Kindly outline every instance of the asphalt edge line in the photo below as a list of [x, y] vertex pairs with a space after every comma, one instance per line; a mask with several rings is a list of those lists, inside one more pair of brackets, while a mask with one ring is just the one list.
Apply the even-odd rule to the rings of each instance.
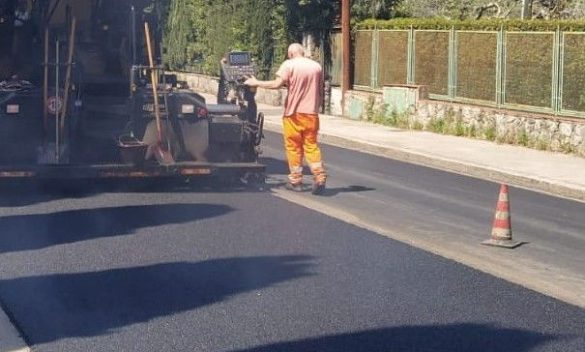
[[[450, 172], [498, 183], [505, 183], [515, 187], [576, 201], [585, 202], [585, 191], [549, 181], [537, 179], [498, 170], [492, 169], [488, 167], [461, 162], [421, 153], [386, 146], [382, 146], [361, 141], [349, 140], [351, 139], [321, 132], [319, 136], [322, 143], [366, 153], [377, 156], [385, 157], [400, 161]], [[282, 129], [278, 123], [267, 121], [264, 126], [268, 131], [282, 133]]]
[[565, 287], [561, 288], [550, 282], [543, 280], [537, 280], [532, 276], [528, 275], [527, 279], [520, 279], [507, 269], [493, 266], [486, 262], [483, 257], [477, 257], [473, 255], [469, 255], [456, 249], [450, 249], [446, 247], [437, 248], [432, 241], [413, 237], [407, 233], [398, 230], [390, 231], [377, 225], [371, 224], [346, 211], [336, 209], [324, 204], [309, 200], [305, 197], [293, 194], [289, 191], [273, 189], [271, 191], [275, 196], [284, 200], [315, 211], [325, 215], [396, 241], [476, 270], [488, 275], [496, 277], [512, 284], [520, 286], [532, 291], [580, 308], [585, 308], [585, 296], [577, 295], [572, 290]]

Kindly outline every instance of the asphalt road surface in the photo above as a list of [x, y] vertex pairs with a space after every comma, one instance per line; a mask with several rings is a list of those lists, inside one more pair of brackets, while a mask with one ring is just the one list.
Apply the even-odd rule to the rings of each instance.
[[[270, 176], [266, 191], [171, 187], [163, 185], [153, 188], [93, 186], [85, 191], [61, 196], [38, 186], [6, 190], [0, 203], [0, 302], [35, 351], [366, 351], [370, 352], [403, 351], [585, 351], [585, 310], [365, 229], [313, 209], [324, 203], [324, 209], [343, 211], [365, 221], [393, 222], [397, 232], [410, 231], [414, 234], [474, 231], [470, 235], [480, 237], [486, 232], [473, 226], [483, 207], [494, 210], [493, 184], [334, 148], [323, 148], [331, 174], [329, 191], [317, 200], [309, 194], [297, 196], [302, 200], [290, 202], [279, 184], [285, 179], [279, 137], [269, 133], [264, 156]], [[558, 211], [535, 224], [519, 210], [519, 233], [557, 223], [548, 233], [561, 233], [568, 246], [579, 244], [583, 205], [518, 190], [515, 203], [534, 203], [544, 212], [553, 205]], [[531, 242], [525, 251], [538, 246]], [[579, 264], [575, 258], [567, 266]]]

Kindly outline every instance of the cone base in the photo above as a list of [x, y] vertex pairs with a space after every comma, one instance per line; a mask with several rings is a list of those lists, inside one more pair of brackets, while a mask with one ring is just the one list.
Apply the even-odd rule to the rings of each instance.
[[516, 241], [509, 239], [511, 240], [509, 240], [488, 239], [490, 240], [483, 241], [482, 244], [485, 245], [499, 247], [507, 248], [512, 249], [517, 247], [523, 244], [523, 242]]

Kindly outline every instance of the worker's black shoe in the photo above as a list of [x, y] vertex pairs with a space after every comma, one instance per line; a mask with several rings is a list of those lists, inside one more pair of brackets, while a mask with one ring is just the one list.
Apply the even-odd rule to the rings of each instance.
[[314, 195], [322, 195], [324, 192], [326, 187], [326, 183], [324, 182], [315, 182], [314, 184], [313, 182], [312, 192], [310, 192]]
[[296, 192], [302, 192], [303, 190], [302, 183], [295, 183], [287, 182], [285, 186], [286, 189], [289, 190]]

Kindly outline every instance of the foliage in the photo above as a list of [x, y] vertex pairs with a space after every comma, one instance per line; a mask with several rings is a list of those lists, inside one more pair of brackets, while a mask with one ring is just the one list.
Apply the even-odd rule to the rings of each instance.
[[403, 0], [397, 8], [398, 15], [401, 17], [439, 17], [449, 19], [476, 19], [484, 17], [495, 17], [500, 18], [507, 17], [515, 10], [519, 9], [519, 1], [515, 0], [495, 0], [491, 1], [479, 0]]
[[[476, 19], [488, 17], [495, 18], [520, 18], [522, 11], [523, 0], [404, 0], [396, 7], [397, 17], [440, 17], [450, 19]], [[553, 19], [566, 18], [579, 18], [583, 17], [585, 6], [585, 0], [527, 0], [529, 5], [527, 9], [529, 18]]]
[[367, 18], [380, 19], [390, 19], [393, 15], [394, 9], [396, 5], [401, 1], [399, 0], [352, 0], [351, 10], [352, 16], [354, 20], [359, 21], [363, 20]]
[[310, 33], [322, 41], [327, 40], [338, 9], [336, 2], [322, 0], [172, 0], [170, 4], [164, 43], [170, 68], [179, 70], [197, 67], [200, 72], [213, 75], [217, 74], [220, 59], [230, 50], [246, 50], [252, 52], [261, 78], [267, 78], [277, 65], [284, 60], [288, 43], [299, 42], [303, 39], [303, 34]]
[[250, 0], [217, 1], [199, 0], [173, 0], [170, 6], [164, 40], [167, 56], [167, 61], [171, 69], [183, 69], [194, 66], [198, 66], [202, 73], [217, 74], [220, 59], [230, 50], [248, 50], [254, 53], [255, 59], [261, 71], [272, 64], [275, 50], [279, 49], [274, 42], [283, 34], [283, 30], [278, 30], [275, 19], [277, 14], [273, 6], [273, 1], [269, 0], [256, 1]]
[[501, 29], [512, 31], [554, 31], [558, 29], [570, 32], [581, 32], [585, 31], [585, 20], [552, 20], [548, 21], [536, 20], [517, 20], [495, 19], [469, 20], [451, 20], [443, 18], [425, 18], [421, 19], [409, 18], [399, 18], [401, 19], [383, 20], [377, 20], [369, 19], [356, 24], [355, 29], [422, 29], [445, 30], [453, 29], [460, 30], [495, 31]]

